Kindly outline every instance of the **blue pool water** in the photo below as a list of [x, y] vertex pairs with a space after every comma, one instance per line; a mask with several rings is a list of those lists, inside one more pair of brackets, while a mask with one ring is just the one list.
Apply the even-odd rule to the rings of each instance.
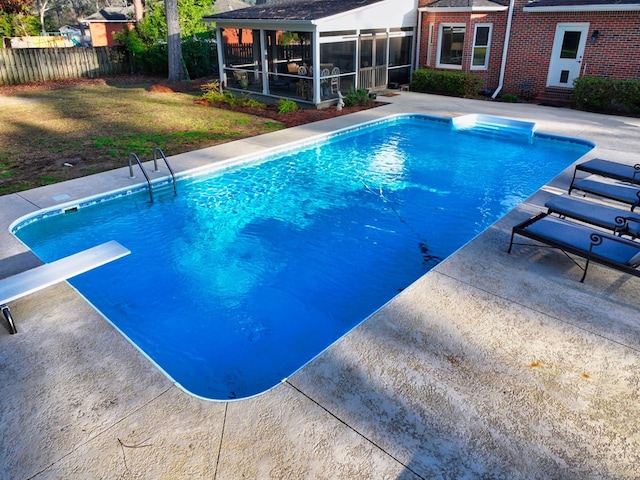
[[20, 221], [14, 228], [16, 235], [46, 263], [114, 238], [132, 251], [131, 255], [72, 279], [71, 283], [138, 347], [183, 388], [201, 397], [213, 399], [241, 398], [262, 392], [288, 376], [437, 264], [511, 209], [594, 146], [586, 142], [536, 134], [532, 137], [502, 130], [500, 135], [477, 134], [479, 129], [454, 130], [448, 120], [410, 115], [359, 128], [298, 149], [178, 182], [178, 196], [168, 189], [156, 193], [152, 204], [146, 191], [83, 203], [72, 211], [58, 210]]

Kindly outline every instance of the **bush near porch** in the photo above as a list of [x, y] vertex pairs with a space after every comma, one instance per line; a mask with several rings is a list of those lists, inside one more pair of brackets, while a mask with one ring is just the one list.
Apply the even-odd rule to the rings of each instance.
[[484, 82], [482, 78], [474, 74], [457, 71], [437, 70], [421, 68], [415, 71], [412, 76], [411, 89], [412, 91], [460, 97], [476, 97], [484, 88]]
[[640, 79], [618, 79], [593, 76], [585, 76], [575, 80], [574, 87], [571, 97], [572, 103], [576, 109], [594, 112], [640, 116]]

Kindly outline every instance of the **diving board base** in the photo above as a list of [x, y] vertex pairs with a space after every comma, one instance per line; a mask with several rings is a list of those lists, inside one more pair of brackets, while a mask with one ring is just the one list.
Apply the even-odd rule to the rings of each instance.
[[83, 273], [130, 254], [132, 252], [115, 241], [110, 241], [47, 264], [42, 265], [4, 279], [0, 280], [0, 308], [9, 326], [11, 333], [16, 333], [16, 328], [7, 304], [12, 301]]

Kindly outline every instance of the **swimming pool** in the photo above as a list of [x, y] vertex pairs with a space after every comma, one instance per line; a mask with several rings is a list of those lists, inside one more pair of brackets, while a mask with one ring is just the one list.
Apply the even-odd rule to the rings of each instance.
[[168, 375], [190, 393], [209, 399], [241, 398], [260, 393], [279, 383], [429, 270], [483, 230], [594, 146], [587, 142], [541, 134], [528, 135], [502, 128], [497, 133], [474, 127], [454, 129], [450, 120], [409, 115], [351, 129], [291, 150], [179, 181], [177, 197], [170, 189], [156, 193], [153, 204], [145, 190], [134, 193], [118, 192], [72, 206], [64, 206], [17, 221], [11, 230], [43, 260], [49, 262], [114, 238], [133, 252], [128, 257], [77, 277], [70, 282], [101, 312]]

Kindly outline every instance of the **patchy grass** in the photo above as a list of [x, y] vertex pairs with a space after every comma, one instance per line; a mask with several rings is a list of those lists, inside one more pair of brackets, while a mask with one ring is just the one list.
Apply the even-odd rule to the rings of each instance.
[[127, 165], [129, 153], [134, 152], [143, 160], [149, 159], [155, 147], [159, 146], [169, 156], [285, 128], [280, 122], [243, 113], [214, 108], [196, 103], [197, 96], [189, 93], [158, 93], [149, 91], [150, 84], [131, 85], [101, 85], [79, 86], [57, 89], [29, 89], [22, 92], [11, 92], [11, 96], [0, 96], [0, 195], [109, 170]]

